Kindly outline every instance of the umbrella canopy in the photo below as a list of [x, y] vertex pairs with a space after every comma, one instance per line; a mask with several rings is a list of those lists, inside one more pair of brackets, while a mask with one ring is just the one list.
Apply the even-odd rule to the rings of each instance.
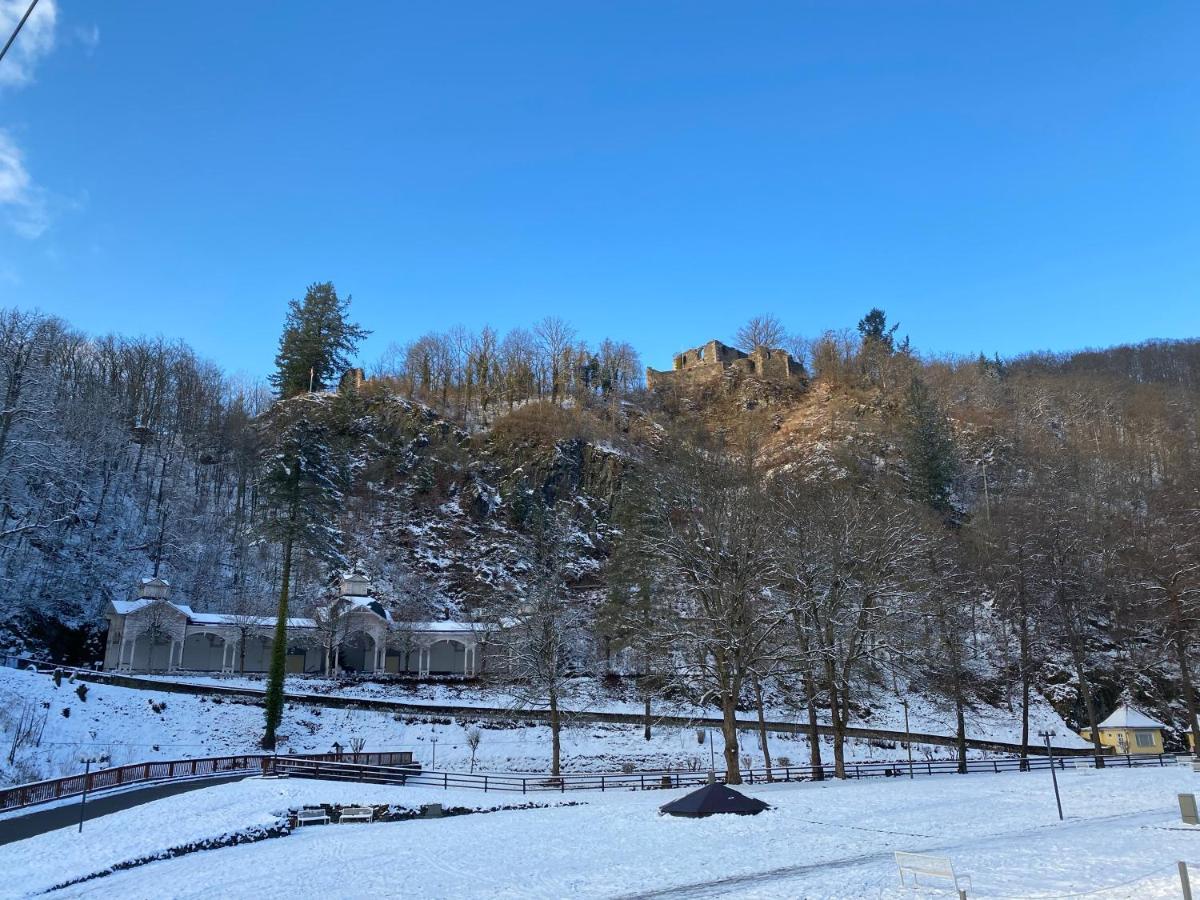
[[715, 814], [754, 815], [771, 808], [768, 804], [760, 800], [749, 797], [723, 784], [710, 784], [660, 807], [660, 813], [683, 817], [704, 817]]

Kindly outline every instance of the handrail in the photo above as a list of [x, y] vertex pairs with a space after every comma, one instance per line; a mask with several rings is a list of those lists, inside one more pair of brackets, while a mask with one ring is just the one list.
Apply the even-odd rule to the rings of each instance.
[[220, 776], [241, 772], [266, 774], [273, 771], [276, 759], [303, 759], [315, 761], [348, 761], [399, 766], [413, 766], [412, 751], [386, 751], [369, 753], [313, 754], [281, 756], [259, 753], [185, 759], [139, 762], [4, 788], [0, 788], [0, 813], [83, 794], [85, 786], [88, 794], [118, 789], [131, 785]]
[[[317, 777], [488, 790], [539, 791], [645, 789], [703, 784], [709, 779], [706, 771], [655, 770], [614, 773], [464, 773], [445, 770], [424, 770], [414, 761], [412, 751], [383, 751], [276, 755], [263, 753], [135, 763], [0, 789], [0, 813], [82, 794], [86, 783], [87, 793], [115, 790], [131, 785], [219, 776], [238, 772], [283, 773], [308, 772]], [[958, 773], [957, 759], [850, 762], [845, 764], [846, 778], [922, 776]], [[819, 780], [833, 776], [834, 766], [783, 765], [741, 770], [744, 783]], [[967, 774], [1046, 770], [1052, 763], [1048, 757], [967, 759]], [[1095, 757], [1109, 766], [1130, 768], [1177, 763], [1175, 753]], [[1056, 769], [1066, 770], [1066, 757], [1056, 757], [1053, 763]], [[724, 772], [713, 776], [723, 782]]]
[[[537, 791], [597, 790], [674, 788], [707, 783], [709, 776], [707, 771], [654, 771], [611, 773], [564, 773], [559, 775], [508, 773], [467, 773], [437, 770], [407, 769], [402, 766], [280, 757], [278, 769], [289, 774], [338, 780], [419, 785], [527, 793]], [[958, 760], [914, 760], [911, 765], [906, 761], [846, 763], [846, 778], [925, 776], [958, 773]], [[818, 780], [833, 777], [833, 766], [814, 767], [789, 765], [744, 770], [740, 773], [745, 783]], [[967, 760], [967, 774], [1044, 771], [1052, 767], [1049, 757]], [[1140, 756], [1103, 757], [1107, 765], [1120, 766], [1120, 758], [1128, 768], [1175, 764], [1177, 758], [1172, 753]], [[1053, 760], [1054, 768], [1066, 771], [1066, 758], [1058, 757]], [[715, 780], [725, 782], [725, 773], [714, 773]]]

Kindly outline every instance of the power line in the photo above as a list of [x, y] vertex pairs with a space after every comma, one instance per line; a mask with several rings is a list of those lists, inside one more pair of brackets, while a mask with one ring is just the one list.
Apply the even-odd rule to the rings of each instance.
[[17, 36], [29, 18], [37, 4], [38, 0], [32, 0], [23, 17], [21, 18], [12, 34], [0, 52], [0, 60], [1, 62], [14, 42]]

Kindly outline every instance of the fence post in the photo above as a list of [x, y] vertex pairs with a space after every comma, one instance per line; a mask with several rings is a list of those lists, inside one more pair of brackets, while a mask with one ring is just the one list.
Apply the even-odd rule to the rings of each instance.
[[483, 779], [483, 788], [484, 792], [488, 792], [488, 777], [485, 775]]
[[521, 780], [522, 786], [522, 795], [526, 794], [526, 780], [523, 776]]
[[601, 791], [605, 793], [605, 776], [601, 774], [600, 783]]
[[993, 759], [993, 763], [994, 773], [998, 774], [999, 772], [998, 762], [994, 760]]
[[1184, 860], [1177, 863], [1182, 892], [1183, 900], [1192, 900], [1192, 895], [1187, 864]]

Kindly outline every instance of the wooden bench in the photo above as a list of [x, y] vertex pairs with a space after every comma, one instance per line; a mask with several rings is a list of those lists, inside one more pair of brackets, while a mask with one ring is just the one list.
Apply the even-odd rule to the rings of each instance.
[[374, 814], [374, 809], [371, 807], [346, 807], [340, 810], [338, 823], [361, 822], [369, 823], [373, 822]]
[[329, 824], [330, 820], [328, 815], [323, 807], [303, 807], [296, 814], [297, 827], [310, 824]]
[[951, 882], [961, 898], [972, 885], [969, 876], [961, 876], [956, 873], [949, 858], [937, 856], [897, 851], [894, 855], [903, 887], [915, 890], [921, 887], [919, 876]]

